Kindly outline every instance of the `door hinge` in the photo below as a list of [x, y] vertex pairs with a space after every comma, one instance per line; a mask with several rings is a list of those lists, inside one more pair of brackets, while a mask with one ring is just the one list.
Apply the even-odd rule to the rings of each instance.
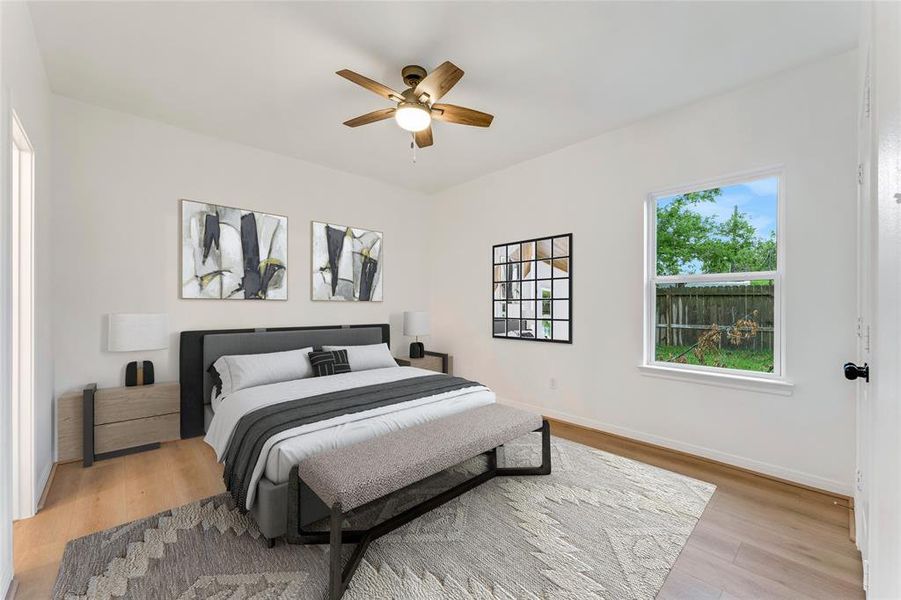
[[864, 164], [860, 163], [858, 164], [857, 175], [858, 183], [859, 185], [863, 185], [864, 181], [864, 172], [863, 165]]
[[870, 327], [868, 324], [864, 324], [862, 317], [858, 317], [856, 325], [856, 335], [861, 341], [862, 346], [865, 352], [870, 353]]
[[871, 90], [869, 82], [869, 77], [865, 83], [864, 98], [864, 112], [865, 118], [869, 119], [871, 114]]

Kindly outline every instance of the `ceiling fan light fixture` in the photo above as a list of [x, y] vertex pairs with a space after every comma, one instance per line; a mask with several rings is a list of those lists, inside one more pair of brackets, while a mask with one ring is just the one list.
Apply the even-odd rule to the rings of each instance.
[[429, 109], [425, 106], [421, 104], [412, 102], [400, 102], [394, 114], [397, 124], [406, 131], [415, 132], [423, 131], [429, 127], [431, 122], [431, 115]]
[[408, 88], [401, 92], [345, 68], [335, 73], [341, 77], [374, 93], [392, 103], [392, 107], [376, 110], [345, 121], [343, 125], [353, 128], [389, 119], [394, 116], [397, 125], [405, 131], [413, 133], [411, 144], [421, 148], [430, 147], [434, 143], [431, 121], [435, 120], [440, 122], [486, 128], [492, 124], [493, 115], [457, 105], [437, 103], [465, 75], [461, 69], [448, 60], [429, 72], [419, 65], [408, 65], [402, 69], [401, 75]]

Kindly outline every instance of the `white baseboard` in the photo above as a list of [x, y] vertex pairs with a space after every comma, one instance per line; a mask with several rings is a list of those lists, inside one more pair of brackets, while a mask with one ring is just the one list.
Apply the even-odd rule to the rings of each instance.
[[5, 567], [0, 576], [0, 592], [2, 592], [2, 598], [6, 600], [13, 600], [15, 597], [16, 589], [16, 585], [12, 575], [12, 570]]
[[35, 495], [33, 499], [33, 514], [36, 514], [39, 506], [40, 501], [44, 494], [54, 463], [50, 461], [45, 467], [41, 474], [37, 479], [34, 491]]
[[776, 465], [688, 443], [606, 423], [592, 419], [557, 410], [503, 398], [498, 398], [499, 402], [518, 407], [564, 421], [643, 442], [695, 455], [799, 484], [850, 497], [853, 493], [851, 485], [834, 480]]

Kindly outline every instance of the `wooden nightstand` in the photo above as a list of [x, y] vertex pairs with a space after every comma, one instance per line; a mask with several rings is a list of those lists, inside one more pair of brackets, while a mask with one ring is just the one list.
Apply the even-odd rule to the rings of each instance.
[[83, 407], [83, 466], [89, 466], [96, 460], [157, 448], [161, 442], [180, 438], [180, 389], [178, 383], [163, 383], [153, 385], [98, 389], [94, 383], [84, 390]]
[[159, 443], [180, 438], [179, 414], [180, 410], [179, 383], [160, 383], [152, 385], [97, 389], [96, 383], [86, 387], [83, 392], [67, 394], [60, 397], [58, 405], [58, 458], [60, 462], [82, 458], [84, 466], [90, 466], [94, 461], [159, 447]]
[[410, 366], [452, 375], [452, 357], [445, 353], [429, 351], [425, 351], [423, 358], [408, 358], [410, 357], [394, 358], [400, 366]]

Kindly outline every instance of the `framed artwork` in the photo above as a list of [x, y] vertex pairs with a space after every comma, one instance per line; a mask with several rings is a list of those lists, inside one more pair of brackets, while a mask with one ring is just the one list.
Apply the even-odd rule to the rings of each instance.
[[288, 238], [287, 217], [189, 200], [181, 200], [182, 220], [182, 267], [181, 290], [182, 298], [191, 299], [195, 298], [241, 300], [286, 300], [288, 281], [287, 272]]
[[382, 301], [383, 241], [383, 233], [354, 227], [324, 223], [313, 221], [312, 226], [312, 299], [327, 301]]
[[492, 249], [492, 337], [544, 342], [572, 343], [572, 233], [494, 245]]

